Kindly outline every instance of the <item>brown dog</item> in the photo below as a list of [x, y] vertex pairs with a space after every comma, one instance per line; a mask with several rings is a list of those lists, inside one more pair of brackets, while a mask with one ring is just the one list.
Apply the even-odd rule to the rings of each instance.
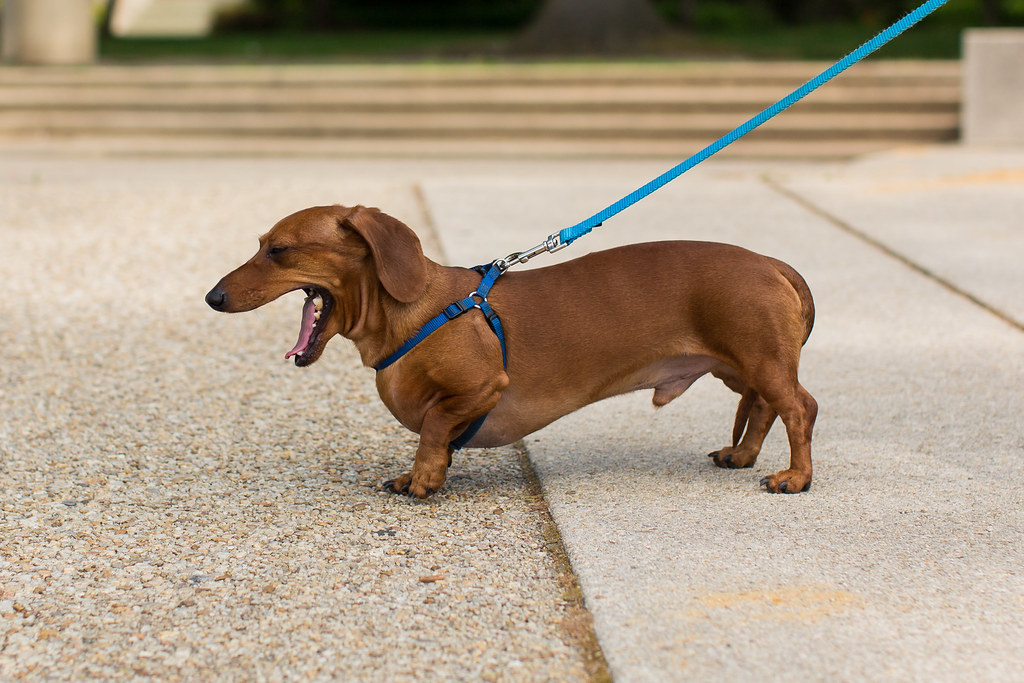
[[[761, 480], [770, 491], [793, 493], [808, 489], [812, 475], [810, 448], [817, 403], [798, 381], [799, 353], [813, 326], [814, 309], [810, 291], [801, 276], [783, 262], [728, 245], [702, 242], [661, 242], [628, 246], [586, 255], [563, 264], [502, 275], [487, 298], [504, 326], [508, 357], [503, 369], [501, 345], [480, 312], [474, 310], [447, 323], [396, 362], [376, 374], [380, 398], [400, 423], [421, 436], [411, 471], [386, 484], [390, 489], [424, 498], [443, 486], [451, 459], [450, 442], [480, 416], [488, 415], [467, 446], [493, 447], [512, 443], [577, 409], [604, 398], [641, 389], [654, 389], [653, 405], [664, 406], [709, 372], [741, 395], [734, 426], [732, 445], [710, 454], [718, 467], [751, 467], [777, 414], [786, 426], [791, 452], [790, 468]], [[374, 208], [333, 206], [305, 209], [283, 219], [261, 238], [256, 256], [223, 278], [205, 299], [216, 311], [247, 312], [298, 288], [308, 293], [298, 344], [287, 354], [301, 367], [317, 361], [329, 339], [338, 334], [353, 340], [365, 365], [376, 366], [451, 302], [465, 298], [480, 282], [480, 275], [469, 269], [442, 266], [424, 257], [417, 237], [406, 225]]]

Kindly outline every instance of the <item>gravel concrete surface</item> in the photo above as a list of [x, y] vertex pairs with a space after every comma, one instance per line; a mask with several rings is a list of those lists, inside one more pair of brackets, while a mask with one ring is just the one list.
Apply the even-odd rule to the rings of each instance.
[[559, 565], [557, 539], [546, 527], [544, 507], [512, 447], [460, 456], [445, 489], [423, 504], [379, 491], [381, 482], [407, 470], [416, 442], [384, 409], [352, 346], [338, 338], [315, 366], [302, 370], [281, 359], [297, 334], [302, 296], [295, 293], [257, 312], [232, 317], [210, 311], [202, 297], [220, 276], [253, 254], [257, 236], [289, 212], [317, 203], [376, 203], [422, 229], [427, 225], [414, 185], [395, 164], [216, 161], [122, 161], [20, 158], [0, 160], [0, 227], [4, 292], [0, 303], [0, 598], [0, 680], [101, 680], [148, 677], [164, 680], [586, 680], [587, 614], [575, 606], [571, 578]]

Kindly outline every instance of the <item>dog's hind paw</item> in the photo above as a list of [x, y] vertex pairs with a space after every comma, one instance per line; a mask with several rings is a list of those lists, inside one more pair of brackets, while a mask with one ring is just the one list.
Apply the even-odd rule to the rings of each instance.
[[798, 493], [810, 490], [811, 480], [810, 476], [801, 472], [792, 469], [780, 472], [776, 474], [764, 477], [760, 481], [760, 486], [765, 486], [769, 492], [776, 493]]
[[757, 458], [757, 454], [745, 453], [738, 448], [731, 447], [727, 447], [720, 450], [709, 453], [708, 457], [712, 458], [715, 465], [719, 467], [734, 469], [752, 467]]

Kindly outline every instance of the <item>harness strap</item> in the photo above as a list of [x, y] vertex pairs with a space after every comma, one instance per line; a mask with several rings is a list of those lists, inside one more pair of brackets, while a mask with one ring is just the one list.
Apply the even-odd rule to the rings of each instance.
[[449, 321], [474, 308], [479, 308], [484, 314], [490, 326], [498, 337], [502, 348], [503, 364], [507, 365], [504, 335], [498, 317], [485, 299], [496, 279], [503, 273], [496, 265], [491, 264], [476, 290], [464, 299], [452, 303], [439, 314], [429, 321], [415, 334], [407, 340], [394, 352], [373, 367], [378, 372], [393, 364], [440, 327]]
[[460, 450], [472, 439], [482, 426], [488, 415], [485, 413], [471, 423], [463, 433], [450, 442], [449, 446], [455, 450]]
[[[487, 266], [478, 266], [473, 269], [484, 275], [476, 290], [464, 299], [451, 303], [439, 314], [426, 323], [419, 331], [407, 340], [394, 352], [373, 367], [377, 371], [381, 371], [394, 363], [434, 332], [446, 323], [475, 308], [481, 310], [489, 326], [498, 338], [502, 353], [503, 367], [507, 367], [507, 354], [504, 333], [499, 317], [487, 301], [486, 297], [497, 278], [504, 272], [495, 262]], [[468, 428], [448, 445], [457, 451], [471, 440], [486, 420], [487, 413], [473, 421]]]

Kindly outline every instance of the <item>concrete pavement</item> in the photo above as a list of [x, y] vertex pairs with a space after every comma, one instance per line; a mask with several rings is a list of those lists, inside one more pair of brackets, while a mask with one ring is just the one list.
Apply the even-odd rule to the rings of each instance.
[[[803, 355], [802, 379], [821, 404], [814, 444], [816, 471], [813, 491], [797, 496], [771, 496], [756, 486], [761, 476], [784, 467], [788, 457], [782, 425], [777, 423], [754, 470], [724, 471], [712, 467], [704, 454], [727, 443], [736, 397], [714, 380], [704, 379], [676, 402], [655, 414], [645, 392], [588, 407], [525, 440], [580, 582], [613, 676], [618, 681], [811, 679], [816, 680], [1019, 680], [1024, 662], [1024, 518], [1021, 483], [1024, 472], [1024, 318], [1020, 294], [1024, 289], [1024, 150], [1001, 152], [950, 147], [899, 151], [834, 166], [704, 165], [557, 255], [562, 258], [629, 241], [685, 237], [729, 241], [787, 260], [806, 276], [817, 301], [817, 324]], [[648, 179], [616, 167], [600, 173], [573, 169], [424, 184], [446, 251], [458, 263], [533, 245], [545, 233], [582, 219]], [[473, 229], [497, 220], [511, 228], [498, 239]]]
[[[202, 677], [584, 680], [586, 623], [567, 600], [535, 500], [510, 448], [459, 454], [444, 490], [423, 506], [376, 492], [373, 486], [405, 465], [411, 442], [373, 397], [372, 378], [341, 339], [309, 374], [272, 362], [297, 319], [288, 301], [257, 314], [228, 318], [205, 311], [200, 297], [222, 271], [251, 254], [256, 235], [285, 213], [313, 202], [376, 203], [428, 235], [431, 224], [448, 261], [472, 265], [533, 245], [549, 233], [585, 217], [667, 168], [664, 161], [116, 160], [25, 155], [0, 162], [7, 293], [3, 305], [3, 550], [0, 566], [0, 672], [5, 678]], [[819, 311], [800, 372], [822, 407], [815, 430], [815, 488], [798, 496], [771, 496], [756, 486], [760, 477], [785, 465], [783, 426], [777, 424], [753, 470], [719, 471], [704, 455], [728, 440], [736, 398], [709, 378], [657, 413], [641, 393], [591, 406], [526, 439], [525, 445], [578, 580], [613, 679], [620, 681], [811, 679], [1014, 680], [1024, 667], [1023, 480], [1024, 316], [1020, 311], [1024, 152], [937, 147], [893, 152], [844, 163], [713, 162], [702, 165], [542, 265], [614, 244], [651, 239], [700, 238], [733, 242], [787, 260], [807, 278]]]

